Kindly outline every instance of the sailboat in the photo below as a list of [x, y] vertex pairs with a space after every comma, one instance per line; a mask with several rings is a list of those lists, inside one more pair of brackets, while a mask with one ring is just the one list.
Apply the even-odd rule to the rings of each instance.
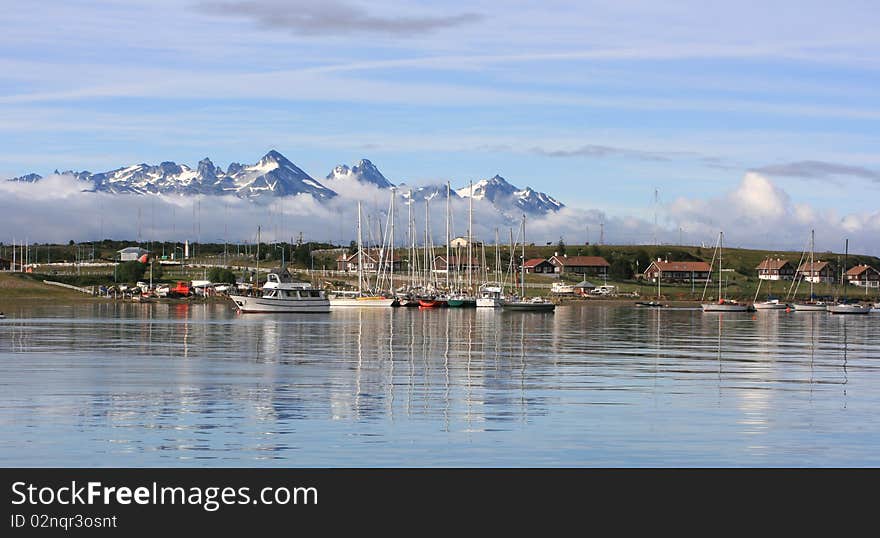
[[[488, 280], [488, 271], [486, 271], [486, 277], [480, 287], [478, 295], [476, 299], [476, 306], [482, 308], [500, 308], [504, 302], [503, 285], [499, 282]], [[500, 257], [498, 232], [496, 228], [495, 243], [495, 270], [496, 276], [501, 274], [500, 263]]]
[[[362, 245], [361, 212], [361, 204], [359, 200], [358, 205], [357, 237], [358, 259], [358, 289], [352, 292], [340, 291], [336, 291], [330, 296], [329, 300], [331, 308], [338, 307], [390, 307], [394, 303], [395, 299], [386, 297], [382, 295], [376, 295], [365, 292], [363, 284], [364, 282], [363, 267], [364, 259]], [[384, 263], [384, 259], [379, 259], [380, 266]]]
[[[759, 278], [759, 282], [757, 288], [753, 305], [756, 310], [786, 310], [790, 308], [788, 304], [777, 299], [773, 299], [769, 298], [769, 289], [768, 292], [768, 298], [766, 301], [758, 302], [758, 297], [763, 280]], [[765, 268], [770, 266], [770, 256], [767, 257], [762, 264]]]
[[528, 311], [551, 312], [555, 311], [555, 304], [540, 297], [535, 297], [528, 300], [525, 299], [525, 270], [524, 266], [525, 260], [525, 215], [523, 215], [522, 222], [522, 252], [520, 269], [521, 279], [521, 298], [511, 300], [507, 300], [502, 303], [502, 309], [513, 311]]
[[844, 265], [841, 273], [840, 284], [843, 288], [843, 297], [842, 301], [836, 304], [828, 306], [828, 312], [835, 314], [868, 314], [872, 309], [857, 303], [847, 303], [847, 288], [848, 284], [845, 280], [844, 276], [846, 271], [848, 259], [848, 238], [845, 243], [845, 248]]
[[814, 230], [811, 230], [810, 253], [810, 263], [808, 271], [809, 276], [808, 279], [810, 283], [810, 293], [808, 301], [794, 303], [793, 307], [796, 312], [801, 311], [826, 311], [828, 306], [824, 301], [816, 301], [814, 298], [814, 283], [816, 278], [814, 254]]
[[[466, 267], [468, 272], [467, 277], [467, 287], [465, 291], [460, 290], [455, 293], [451, 293], [446, 303], [450, 307], [460, 307], [469, 308], [478, 306], [475, 298], [470, 295], [472, 283], [473, 269], [472, 227], [473, 223], [473, 184], [471, 181], [470, 185], [469, 208]], [[447, 289], [451, 291], [449, 283], [449, 264], [450, 260], [449, 247], [450, 243], [449, 230], [449, 217], [450, 189], [449, 184], [447, 184], [447, 227], [446, 231], [447, 235], [446, 239], [447, 249]]]
[[662, 272], [659, 265], [659, 259], [658, 262], [655, 262], [657, 267], [657, 299], [650, 301], [637, 301], [636, 306], [640, 307], [659, 308], [668, 307], [669, 305], [665, 304], [660, 301], [661, 297], [660, 289]]
[[701, 305], [703, 312], [745, 312], [749, 310], [749, 306], [723, 297], [723, 291], [722, 284], [723, 280], [722, 271], [723, 231], [719, 233], [718, 251], [719, 266], [718, 279], [718, 301], [715, 303], [705, 303]]

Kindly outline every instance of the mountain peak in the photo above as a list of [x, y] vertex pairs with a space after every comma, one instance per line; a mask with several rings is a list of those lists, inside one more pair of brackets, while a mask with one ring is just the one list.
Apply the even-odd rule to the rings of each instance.
[[274, 149], [273, 149], [268, 152], [261, 158], [261, 162], [264, 161], [269, 161], [282, 162], [287, 161], [287, 158], [281, 154], [281, 153]]
[[337, 180], [347, 178], [351, 178], [363, 183], [368, 183], [376, 186], [382, 189], [391, 188], [395, 185], [386, 179], [375, 165], [369, 159], [361, 159], [355, 165], [350, 168], [346, 164], [337, 165], [325, 178], [329, 180]]

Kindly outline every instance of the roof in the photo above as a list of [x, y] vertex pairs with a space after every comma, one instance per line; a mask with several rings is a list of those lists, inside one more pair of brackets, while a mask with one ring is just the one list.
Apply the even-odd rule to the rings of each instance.
[[817, 261], [812, 263], [812, 269], [810, 263], [806, 262], [801, 265], [798, 269], [799, 272], [820, 272], [828, 266], [828, 262], [822, 261]]
[[847, 276], [857, 276], [862, 274], [870, 270], [876, 273], [879, 271], [868, 265], [857, 265], [848, 270], [846, 273]]
[[[463, 256], [460, 257], [452, 255], [449, 258], [452, 265], [456, 265], [467, 264], [467, 257]], [[437, 267], [438, 265], [442, 266], [446, 266], [446, 256], [434, 256], [434, 266]], [[470, 262], [470, 266], [476, 266], [480, 265], [478, 258], [472, 257]]]
[[761, 262], [755, 269], [762, 270], [779, 270], [786, 265], [789, 264], [789, 261], [783, 259], [778, 258], [774, 259], [766, 259]]
[[550, 258], [550, 262], [564, 266], [580, 266], [603, 267], [609, 267], [610, 265], [603, 257], [597, 256], [573, 256], [569, 257], [561, 256], [554, 256]]
[[147, 250], [140, 247], [127, 247], [117, 251], [117, 252], [121, 254], [126, 253], [134, 253], [141, 254], [147, 253], [151, 252]]
[[[366, 261], [377, 262], [380, 257], [381, 252], [377, 249], [363, 249], [363, 255]], [[346, 254], [341, 254], [337, 259], [337, 261], [350, 262], [356, 263], [358, 258], [358, 253], [356, 252], [350, 255]], [[390, 250], [385, 250], [384, 254], [385, 262], [387, 263], [390, 257], [395, 262], [400, 261], [400, 257], [395, 252], [393, 256], [389, 256]]]
[[596, 287], [596, 286], [588, 281], [585, 280], [574, 286], [576, 288], [591, 289]]
[[542, 263], [547, 261], [546, 259], [542, 258], [535, 258], [527, 260], [524, 264], [524, 267], [534, 267]]
[[657, 267], [661, 272], [711, 272], [711, 267], [708, 263], [701, 261], [675, 261], [671, 262], [667, 261], [653, 261], [646, 271], [646, 273], [651, 266]]

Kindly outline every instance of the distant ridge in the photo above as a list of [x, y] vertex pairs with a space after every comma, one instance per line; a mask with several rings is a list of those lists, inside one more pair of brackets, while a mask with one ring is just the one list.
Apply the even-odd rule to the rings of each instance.
[[[340, 164], [333, 168], [322, 182], [313, 178], [276, 150], [271, 150], [254, 164], [230, 163], [226, 170], [219, 168], [207, 157], [198, 162], [195, 168], [169, 161], [154, 165], [143, 163], [127, 166], [104, 172], [75, 171], [55, 172], [82, 181], [83, 191], [141, 195], [153, 194], [172, 195], [229, 195], [251, 199], [307, 194], [322, 202], [344, 194], [345, 181], [355, 181], [384, 190], [396, 187], [369, 159], [362, 159], [353, 165]], [[478, 181], [469, 187], [451, 190], [450, 196], [455, 199], [471, 197], [489, 202], [499, 211], [506, 214], [523, 213], [539, 215], [557, 211], [566, 206], [553, 197], [530, 187], [518, 188], [499, 175], [490, 178]], [[404, 200], [420, 201], [447, 198], [447, 188], [444, 183], [415, 186], [400, 183], [396, 188]], [[40, 174], [31, 173], [8, 180], [38, 185], [43, 178]]]

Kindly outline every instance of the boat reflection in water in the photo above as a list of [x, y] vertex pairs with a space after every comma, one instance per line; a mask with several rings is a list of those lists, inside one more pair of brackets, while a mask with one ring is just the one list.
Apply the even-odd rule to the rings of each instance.
[[32, 307], [0, 322], [0, 379], [8, 390], [0, 391], [0, 456], [4, 465], [128, 465], [469, 466], [576, 465], [878, 465], [880, 429], [873, 417], [880, 402], [880, 349], [875, 316], [799, 316], [770, 311], [754, 316], [703, 315], [701, 311], [590, 305], [557, 307], [555, 315], [525, 312], [509, 316], [491, 309], [340, 309], [321, 316], [302, 314], [236, 314], [231, 304], [88, 304]]

